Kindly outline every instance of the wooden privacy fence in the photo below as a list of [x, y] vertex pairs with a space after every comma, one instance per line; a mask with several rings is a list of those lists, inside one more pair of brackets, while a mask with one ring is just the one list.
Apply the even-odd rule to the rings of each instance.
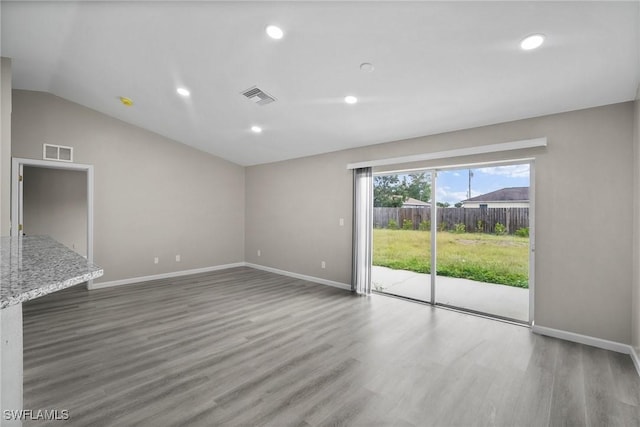
[[[439, 230], [454, 230], [457, 224], [464, 224], [466, 232], [474, 232], [495, 233], [495, 224], [499, 223], [506, 227], [508, 233], [513, 234], [517, 229], [529, 227], [529, 208], [437, 208], [437, 222]], [[430, 228], [431, 212], [431, 207], [401, 208], [387, 208], [373, 207], [373, 214], [374, 228], [388, 228], [390, 220], [394, 220], [399, 228], [403, 228], [404, 220], [411, 220], [413, 229], [420, 229], [420, 225], [423, 221], [428, 223], [423, 225], [423, 229], [428, 224]]]

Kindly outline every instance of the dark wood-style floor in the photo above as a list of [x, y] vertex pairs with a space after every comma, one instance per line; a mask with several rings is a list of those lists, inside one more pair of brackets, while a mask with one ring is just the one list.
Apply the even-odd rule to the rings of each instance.
[[[527, 328], [382, 296], [358, 297], [348, 292], [248, 268], [239, 268], [200, 275], [93, 291], [78, 286], [30, 302], [24, 305], [25, 409], [69, 409], [70, 420], [59, 424], [79, 426], [348, 425], [482, 425], [524, 426], [533, 425], [581, 425], [604, 426], [640, 425], [640, 380], [628, 356], [532, 334]], [[40, 421], [24, 425], [47, 425]]]

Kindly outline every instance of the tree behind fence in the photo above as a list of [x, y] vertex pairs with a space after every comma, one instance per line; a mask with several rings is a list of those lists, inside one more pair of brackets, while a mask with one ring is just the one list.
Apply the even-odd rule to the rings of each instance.
[[[495, 233], [495, 224], [500, 223], [505, 226], [508, 233], [513, 234], [518, 228], [529, 228], [529, 208], [437, 208], [437, 215], [438, 229], [453, 230], [457, 224], [464, 224], [466, 232], [474, 232]], [[373, 207], [374, 228], [388, 228], [389, 220], [395, 221], [398, 227], [402, 228], [405, 220], [411, 220], [413, 229], [419, 229], [420, 222], [431, 220], [431, 207], [409, 208], [387, 208]]]

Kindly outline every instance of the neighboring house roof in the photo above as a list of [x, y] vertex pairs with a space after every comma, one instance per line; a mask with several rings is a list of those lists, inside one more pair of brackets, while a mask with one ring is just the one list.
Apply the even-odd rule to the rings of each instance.
[[488, 193], [470, 198], [462, 201], [462, 203], [469, 202], [491, 202], [514, 201], [529, 201], [529, 187], [512, 187], [501, 189]]
[[416, 198], [409, 198], [403, 202], [403, 207], [410, 206], [417, 206], [415, 207], [424, 206], [430, 206], [430, 203], [415, 199]]

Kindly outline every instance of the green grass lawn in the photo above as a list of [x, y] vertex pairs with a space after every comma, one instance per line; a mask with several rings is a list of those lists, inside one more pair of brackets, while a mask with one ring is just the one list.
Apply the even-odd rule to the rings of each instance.
[[[437, 232], [437, 275], [462, 278], [485, 282], [528, 288], [529, 250], [529, 238], [506, 235], [500, 236], [476, 233], [465, 233]], [[431, 269], [430, 256], [430, 232], [405, 230], [373, 229], [373, 265], [430, 274]]]

